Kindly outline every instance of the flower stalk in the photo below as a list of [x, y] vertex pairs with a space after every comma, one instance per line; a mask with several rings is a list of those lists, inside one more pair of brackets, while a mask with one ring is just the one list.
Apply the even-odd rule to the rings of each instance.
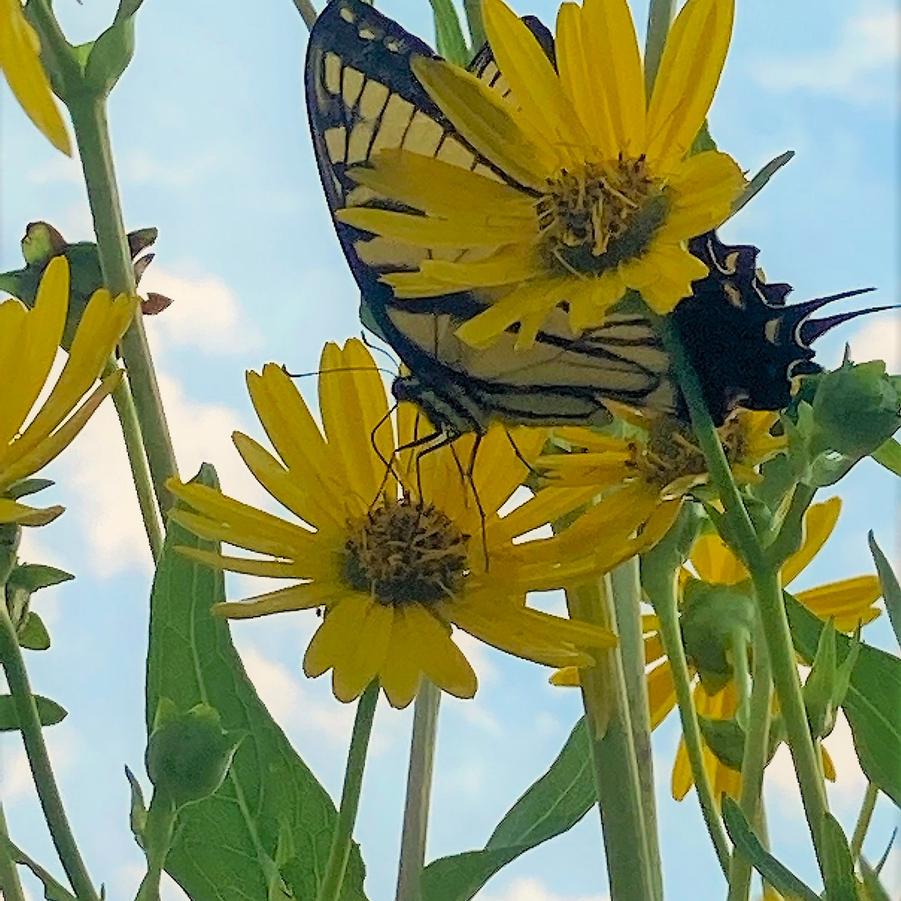
[[[644, 809], [622, 660], [619, 651], [600, 652], [596, 665], [580, 671], [581, 692], [589, 730], [593, 769], [599, 805], [611, 895], [619, 901], [647, 901], [660, 898], [662, 881], [659, 860], [652, 857], [648, 835], [649, 816]], [[609, 590], [605, 580], [566, 591], [567, 606], [571, 617], [606, 628], [614, 628], [616, 621]]]
[[717, 490], [724, 507], [727, 534], [722, 536], [742, 559], [750, 573], [771, 665], [774, 683], [801, 792], [804, 808], [821, 871], [826, 870], [821, 827], [828, 809], [820, 766], [807, 722], [790, 629], [785, 609], [778, 567], [772, 566], [755, 530], [731, 471], [716, 429], [705, 403], [699, 380], [673, 325], [665, 319], [658, 319], [658, 326], [688, 408], [694, 432], [706, 461], [712, 483]]
[[396, 896], [396, 901], [419, 901], [421, 894], [420, 882], [425, 856], [440, 697], [441, 691], [429, 679], [423, 679], [415, 700], [410, 755]]
[[0, 803], [0, 888], [6, 901], [26, 901], [23, 888], [18, 873], [15, 860], [13, 859], [11, 845], [9, 838], [6, 821], [2, 805]]
[[316, 20], [318, 13], [310, 0], [293, 0], [294, 4], [308, 29], [311, 29]]
[[873, 783], [869, 781], [861, 808], [850, 843], [850, 849], [852, 860], [857, 860], [860, 856], [865, 838], [878, 800], [879, 788]]
[[44, 740], [42, 727], [16, 632], [4, 601], [0, 606], [0, 659], [14, 703], [25, 748], [40, 803], [58, 856], [79, 901], [99, 901], [99, 896], [94, 888], [68, 820]]
[[326, 870], [317, 895], [317, 901], [336, 901], [340, 898], [345, 873], [352, 845], [352, 838], [359, 804], [360, 794], [374, 716], [380, 690], [378, 680], [373, 680], [361, 696], [357, 707], [348, 754], [341, 799]]
[[675, 12], [675, 0], [652, 0], [649, 6], [647, 22], [647, 34], [645, 48], [644, 66], [646, 90], [647, 96], [651, 96], [662, 56], [665, 43]]

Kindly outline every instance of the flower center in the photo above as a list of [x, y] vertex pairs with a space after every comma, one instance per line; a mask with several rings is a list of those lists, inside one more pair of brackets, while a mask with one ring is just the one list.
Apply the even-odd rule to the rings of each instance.
[[[629, 466], [650, 483], [664, 488], [676, 480], [689, 476], [706, 474], [707, 466], [703, 453], [695, 443], [690, 428], [678, 421], [661, 417], [652, 424], [646, 442], [632, 441], [629, 445], [631, 456]], [[746, 456], [747, 440], [746, 429], [740, 418], [735, 417], [718, 430], [727, 459], [731, 463], [738, 462]]]
[[377, 601], [385, 605], [399, 606], [410, 603], [428, 603], [448, 598], [460, 589], [467, 572], [467, 545], [469, 537], [460, 532], [448, 517], [433, 506], [415, 503], [406, 498], [399, 501], [390, 501], [371, 510], [365, 517], [349, 521], [343, 568], [344, 579], [353, 589], [370, 592]]
[[537, 205], [539, 227], [550, 262], [575, 275], [598, 274], [640, 254], [646, 249], [654, 233], [664, 221], [668, 203], [658, 181], [649, 175], [644, 158], [634, 159], [621, 158], [611, 164], [589, 163], [577, 171], [562, 170], [556, 178], [548, 179], [546, 191]]

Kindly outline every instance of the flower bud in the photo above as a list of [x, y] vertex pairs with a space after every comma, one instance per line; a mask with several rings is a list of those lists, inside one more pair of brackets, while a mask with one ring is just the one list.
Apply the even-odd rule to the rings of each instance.
[[179, 712], [172, 701], [164, 698], [160, 701], [153, 730], [149, 740], [145, 758], [148, 775], [156, 790], [170, 797], [177, 806], [208, 797], [217, 791], [224, 780], [242, 736], [223, 731], [218, 711], [206, 704], [200, 704], [185, 713]]

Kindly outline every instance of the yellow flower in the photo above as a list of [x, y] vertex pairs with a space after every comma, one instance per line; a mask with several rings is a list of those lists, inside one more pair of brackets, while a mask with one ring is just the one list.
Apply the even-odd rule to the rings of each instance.
[[40, 60], [40, 47], [37, 35], [25, 18], [20, 0], [0, 0], [0, 66], [13, 93], [28, 116], [56, 148], [70, 156], [71, 148], [67, 131], [53, 97], [48, 79]]
[[402, 149], [374, 154], [371, 167], [349, 170], [354, 180], [425, 215], [361, 207], [339, 211], [339, 221], [406, 245], [426, 258], [415, 270], [383, 276], [398, 298], [416, 299], [473, 289], [493, 301], [488, 309], [465, 323], [456, 334], [472, 345], [485, 347], [514, 323], [520, 323], [518, 345], [528, 348], [548, 314], [565, 301], [573, 333], [598, 325], [629, 288], [637, 290], [658, 313], [668, 313], [709, 268], [686, 250], [685, 241], [722, 223], [744, 182], [738, 166], [728, 155], [712, 150], [685, 158], [711, 104], [730, 42], [734, 0], [688, 0], [672, 27], [651, 98], [646, 98], [642, 61], [627, 0], [584, 0], [584, 4], [562, 3], [557, 22], [556, 71], [530, 30], [501, 0], [483, 0], [483, 14], [489, 42], [512, 94], [506, 99], [465, 70], [443, 60], [414, 57], [413, 72], [464, 139], [505, 175], [503, 181], [483, 165], [478, 172]]
[[[205, 486], [172, 483], [172, 492], [192, 509], [177, 509], [171, 517], [196, 534], [256, 553], [255, 558], [185, 550], [195, 558], [221, 569], [290, 581], [287, 587], [238, 602], [220, 604], [217, 612], [236, 619], [294, 610], [324, 608], [324, 617], [304, 656], [304, 671], [313, 678], [332, 670], [334, 696], [346, 702], [356, 698], [375, 677], [379, 679], [392, 705], [403, 708], [412, 700], [423, 676], [454, 696], [471, 697], [477, 689], [475, 673], [451, 636], [454, 626], [504, 651], [551, 666], [591, 664], [590, 650], [615, 645], [615, 637], [605, 630], [526, 608], [526, 592], [551, 589], [595, 574], [599, 568], [593, 555], [570, 559], [554, 553], [558, 540], [549, 538], [514, 543], [514, 539], [548, 522], [536, 500], [528, 501], [503, 518], [498, 513], [528, 473], [503, 428], [495, 428], [482, 438], [475, 454], [471, 436], [423, 455], [410, 444], [432, 430], [411, 404], [398, 406], [397, 439], [382, 381], [364, 344], [350, 339], [342, 350], [330, 343], [323, 351], [318, 384], [322, 431], [288, 375], [273, 363], [247, 375], [251, 399], [277, 456], [241, 432], [233, 436], [238, 451], [258, 482], [301, 521], [296, 523], [252, 507]], [[520, 429], [510, 435], [525, 459], [536, 458], [547, 435], [539, 430]], [[533, 561], [533, 549], [555, 558], [551, 565]]]
[[[611, 529], [626, 542], [637, 532], [646, 535], [648, 525], [652, 526], [640, 550], [648, 548], [665, 533], [674, 522], [685, 497], [708, 480], [706, 464], [686, 425], [665, 417], [651, 418], [617, 404], [608, 406], [632, 428], [633, 436], [623, 438], [602, 434], [581, 428], [559, 428], [554, 433], [575, 447], [585, 449], [584, 453], [557, 454], [542, 457], [540, 464], [553, 481], [546, 493], [585, 491], [587, 499], [604, 491], [604, 498], [581, 518], [580, 522], [595, 520], [597, 530], [602, 522], [612, 566], [626, 559], [618, 550]], [[784, 449], [785, 440], [769, 434], [778, 416], [772, 413], [740, 410], [718, 429], [735, 477], [742, 484], [760, 479], [754, 468]]]
[[16, 485], [46, 466], [73, 440], [102, 401], [119, 383], [121, 371], [107, 376], [91, 391], [116, 345], [134, 315], [137, 302], [122, 295], [113, 300], [106, 289], [95, 292], [84, 311], [63, 370], [48, 396], [32, 415], [32, 411], [47, 381], [63, 334], [69, 301], [69, 268], [64, 256], [51, 260], [42, 277], [33, 308], [29, 309], [13, 298], [0, 303], [0, 509], [0, 523], [42, 525], [63, 512], [61, 507], [39, 509], [17, 502]]
[[[865, 575], [830, 583], [816, 588], [796, 592], [794, 597], [822, 620], [833, 619], [837, 629], [848, 632], [877, 618], [879, 611], [874, 605], [881, 595], [880, 583], [876, 575]], [[787, 586], [805, 569], [821, 549], [834, 530], [841, 508], [841, 498], [834, 498], [812, 506], [805, 515], [803, 541], [799, 550], [788, 559], [781, 569], [782, 583]], [[674, 709], [676, 702], [672, 675], [657, 632], [656, 619], [651, 616], [644, 619], [646, 628], [645, 651], [648, 668], [647, 679], [652, 723], [655, 728]], [[729, 586], [741, 584], [749, 578], [744, 566], [717, 535], [704, 535], [696, 542], [690, 560], [695, 573], [704, 583]], [[730, 682], [724, 689], [710, 696], [700, 683], [694, 688], [694, 701], [699, 714], [712, 719], [732, 719], [736, 713], [738, 700], [734, 683]], [[705, 766], [717, 799], [723, 793], [737, 798], [740, 791], [740, 774], [722, 763], [706, 746], [704, 752]], [[694, 783], [684, 741], [680, 741], [672, 776], [672, 795], [678, 800], [684, 798]], [[834, 781], [836, 771], [824, 748], [823, 760], [826, 777]]]

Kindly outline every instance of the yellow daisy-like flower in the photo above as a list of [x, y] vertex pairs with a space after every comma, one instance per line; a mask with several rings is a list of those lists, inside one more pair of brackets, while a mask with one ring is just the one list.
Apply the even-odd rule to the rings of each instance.
[[[877, 575], [863, 575], [795, 593], [795, 598], [822, 620], [833, 619], [837, 629], [848, 633], [874, 619], [881, 613], [875, 606], [882, 593]], [[651, 727], [656, 729], [677, 705], [671, 669], [658, 633], [656, 616], [644, 616], [643, 621], [645, 632], [645, 651]], [[834, 530], [841, 508], [841, 499], [836, 497], [825, 502], [814, 505], [805, 513], [803, 545], [782, 565], [781, 576], [783, 584], [788, 585], [803, 571], [820, 551]], [[717, 535], [700, 536], [694, 547], [690, 559], [695, 576], [709, 585], [732, 586], [745, 583], [749, 578], [745, 567]], [[734, 682], [730, 681], [722, 690], [710, 695], [699, 681], [694, 688], [693, 698], [698, 714], [711, 719], [733, 719], [737, 711], [738, 697]], [[740, 773], [723, 763], [709, 748], [704, 746], [704, 763], [716, 800], [724, 794], [738, 798], [741, 786]], [[672, 773], [672, 794], [678, 800], [682, 800], [694, 785], [685, 742], [681, 740]], [[569, 669], [555, 674], [551, 681], [560, 685], [578, 684], [578, 670]], [[827, 752], [823, 748], [823, 763], [826, 777], [834, 782], [836, 772]], [[692, 576], [686, 571], [685, 581]]]
[[49, 395], [32, 415], [32, 411], [48, 379], [63, 334], [69, 302], [69, 266], [64, 256], [51, 260], [40, 283], [32, 310], [12, 298], [0, 304], [0, 522], [40, 526], [62, 513], [62, 507], [35, 508], [19, 502], [16, 486], [48, 464], [73, 440], [102, 401], [119, 383], [121, 371], [107, 376], [91, 391], [116, 345], [132, 319], [138, 302], [123, 295], [113, 299], [107, 290], [98, 290], [91, 298], [81, 318], [64, 367]]
[[483, 0], [483, 16], [490, 45], [511, 93], [506, 99], [464, 69], [442, 60], [414, 57], [413, 72], [464, 139], [504, 174], [504, 182], [483, 167], [484, 174], [404, 150], [375, 153], [369, 167], [350, 170], [355, 181], [422, 212], [417, 214], [362, 207], [337, 212], [340, 221], [415, 249], [435, 251], [414, 270], [383, 276], [398, 298], [416, 299], [472, 289], [484, 293], [493, 303], [457, 330], [460, 338], [475, 346], [486, 346], [512, 325], [519, 322], [519, 346], [529, 346], [550, 312], [565, 301], [573, 333], [598, 325], [629, 288], [637, 290], [658, 313], [669, 312], [709, 270], [685, 249], [685, 241], [722, 223], [744, 183], [740, 168], [728, 155], [711, 150], [686, 158], [711, 104], [728, 49], [735, 0], [688, 0], [672, 26], [651, 97], [647, 99], [642, 61], [627, 0], [584, 0], [584, 4], [563, 3], [557, 20], [556, 71], [530, 29], [500, 0]]
[[[498, 514], [528, 472], [503, 428], [497, 427], [483, 437], [476, 452], [466, 438], [423, 455], [409, 445], [431, 429], [411, 404], [398, 406], [396, 437], [383, 382], [367, 349], [359, 340], [349, 340], [343, 350], [330, 343], [323, 351], [318, 384], [322, 431], [288, 375], [274, 363], [248, 375], [248, 387], [255, 408], [277, 456], [241, 432], [233, 436], [238, 451], [258, 482], [301, 521], [289, 521], [242, 503], [206, 486], [173, 482], [170, 490], [191, 508], [176, 510], [171, 517], [196, 534], [257, 553], [253, 558], [185, 549], [196, 559], [225, 570], [291, 581], [287, 587], [239, 602], [220, 604], [217, 612], [236, 619], [294, 610], [324, 608], [324, 617], [304, 656], [304, 671], [312, 678], [333, 670], [333, 692], [340, 701], [352, 701], [377, 677], [392, 705], [403, 708], [412, 700], [423, 676], [454, 696], [471, 697], [477, 689], [475, 673], [451, 636], [454, 626], [504, 651], [551, 666], [591, 664], [591, 651], [616, 644], [608, 631], [530, 609], [525, 604], [527, 591], [552, 589], [596, 574], [599, 568], [594, 549], [573, 560], [558, 553], [553, 564], [535, 563], [532, 550], [554, 557], [556, 538], [513, 541], [548, 521], [535, 501], [528, 501], [505, 517]], [[540, 430], [520, 429], [510, 434], [524, 459], [536, 458], [547, 435]]]
[[56, 148], [68, 155], [72, 153], [69, 137], [51, 90], [48, 78], [40, 61], [40, 45], [37, 35], [25, 18], [20, 0], [0, 0], [0, 67], [13, 93], [28, 116]]
[[[581, 519], [608, 522], [624, 540], [637, 533], [644, 533], [649, 522], [653, 524], [651, 539], [660, 538], [675, 521], [685, 497], [708, 480], [706, 463], [687, 426], [667, 417], [650, 417], [612, 403], [610, 409], [637, 431], [633, 436], [621, 438], [580, 428], [559, 428], [554, 434], [586, 452], [544, 456], [539, 463], [555, 486], [547, 490], [549, 494], [560, 491], [587, 492], [587, 498], [604, 491], [604, 498]], [[747, 484], [760, 479], [755, 467], [784, 450], [786, 440], [770, 433], [779, 416], [775, 413], [739, 410], [718, 430], [737, 482]], [[613, 552], [611, 567], [626, 558]], [[652, 546], [647, 541], [642, 549]]]

